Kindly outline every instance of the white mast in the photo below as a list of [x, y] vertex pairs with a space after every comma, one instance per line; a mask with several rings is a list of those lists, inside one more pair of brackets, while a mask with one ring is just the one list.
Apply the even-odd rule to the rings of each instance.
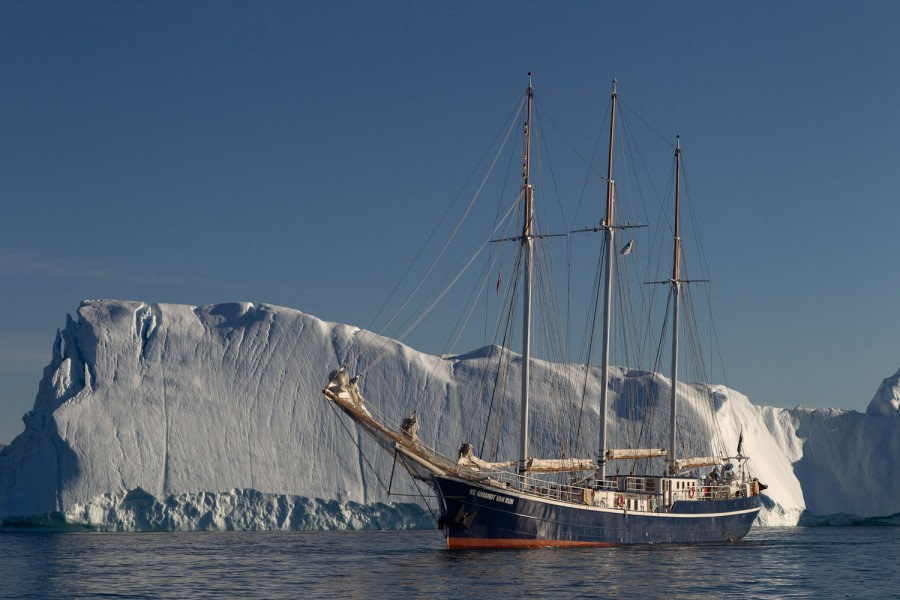
[[524, 284], [522, 362], [520, 436], [518, 470], [519, 474], [525, 474], [528, 456], [529, 426], [528, 422], [529, 412], [530, 340], [531, 316], [533, 244], [532, 228], [533, 214], [533, 187], [530, 183], [530, 140], [533, 99], [533, 89], [531, 79], [531, 72], [529, 72], [529, 82], [527, 90], [527, 102], [524, 144], [523, 188], [525, 201], [524, 212], [524, 225], [522, 239], [524, 258]]
[[676, 136], [676, 145], [675, 156], [676, 160], [675, 189], [675, 211], [673, 269], [671, 282], [673, 295], [673, 327], [672, 350], [672, 378], [670, 422], [670, 436], [669, 459], [671, 467], [671, 471], [675, 471], [676, 451], [676, 405], [678, 374], [679, 311], [680, 289], [679, 268], [681, 245], [679, 234], [680, 200], [680, 139]]
[[607, 196], [606, 219], [600, 224], [605, 231], [605, 249], [607, 261], [605, 277], [605, 293], [602, 350], [602, 365], [600, 405], [599, 473], [600, 481], [605, 480], [606, 473], [607, 420], [608, 404], [609, 369], [609, 356], [611, 329], [613, 270], [615, 265], [614, 238], [615, 229], [613, 224], [615, 203], [615, 186], [613, 178], [613, 148], [616, 108], [617, 104], [616, 81], [614, 80], [612, 89], [607, 181]]

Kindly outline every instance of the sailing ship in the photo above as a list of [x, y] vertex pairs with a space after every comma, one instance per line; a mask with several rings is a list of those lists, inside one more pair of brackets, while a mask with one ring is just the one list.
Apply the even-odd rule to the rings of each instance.
[[[534, 231], [534, 186], [531, 179], [531, 136], [534, 94], [530, 72], [524, 107], [524, 164], [520, 194], [525, 216], [518, 235], [510, 238], [521, 245], [522, 293], [522, 327], [520, 417], [517, 460], [489, 461], [475, 456], [472, 445], [464, 442], [456, 459], [443, 455], [419, 440], [416, 412], [396, 427], [373, 415], [359, 391], [359, 376], [351, 378], [346, 366], [331, 372], [323, 394], [400, 463], [413, 478], [433, 488], [439, 512], [438, 526], [445, 533], [448, 548], [513, 548], [734, 542], [746, 536], [760, 509], [760, 490], [766, 488], [751, 475], [739, 441], [735, 456], [678, 456], [676, 398], [679, 391], [679, 334], [680, 298], [683, 287], [690, 282], [681, 273], [680, 200], [681, 146], [675, 143], [675, 207], [673, 255], [671, 277], [659, 282], [670, 287], [672, 345], [668, 443], [666, 448], [609, 448], [607, 435], [611, 370], [610, 342], [613, 335], [614, 272], [617, 253], [616, 234], [635, 226], [616, 221], [616, 188], [613, 173], [613, 145], [616, 128], [617, 92], [613, 82], [609, 127], [609, 154], [606, 176], [606, 214], [597, 227], [588, 228], [603, 235], [605, 267], [602, 287], [602, 357], [599, 393], [599, 450], [593, 458], [537, 458], [529, 452], [532, 273], [535, 242], [543, 237]], [[608, 473], [611, 461], [630, 461], [656, 466], [643, 472]], [[560, 474], [580, 474], [560, 480]]]

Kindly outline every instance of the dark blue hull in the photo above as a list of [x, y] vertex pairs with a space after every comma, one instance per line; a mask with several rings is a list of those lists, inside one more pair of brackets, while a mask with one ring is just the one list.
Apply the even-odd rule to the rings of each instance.
[[701, 543], [737, 541], [747, 534], [760, 509], [760, 498], [756, 496], [710, 501], [677, 501], [669, 512], [635, 512], [614, 508], [603, 508], [559, 502], [447, 477], [435, 476], [434, 483], [443, 507], [443, 524], [446, 529], [449, 548], [571, 546], [596, 546], [630, 544]]

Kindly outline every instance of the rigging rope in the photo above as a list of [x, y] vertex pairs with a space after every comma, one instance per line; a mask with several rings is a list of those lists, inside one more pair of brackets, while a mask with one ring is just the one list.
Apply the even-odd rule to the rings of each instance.
[[[383, 326], [382, 331], [386, 330], [406, 306], [436, 266], [458, 232], [461, 226], [481, 192], [508, 140], [510, 135], [518, 121], [518, 117], [525, 105], [524, 96], [519, 102], [513, 118], [501, 145], [481, 183], [456, 227], [439, 254], [405, 302], [399, 307], [392, 318]], [[478, 168], [477, 165], [460, 191], [417, 254], [396, 286], [374, 318], [367, 331], [369, 330], [399, 287], [433, 237], [456, 202]], [[480, 165], [493, 143], [493, 141], [477, 164]], [[364, 332], [360, 344], [365, 338], [366, 334]], [[387, 341], [381, 345], [383, 349], [386, 345]]]
[[[463, 268], [440, 293], [420, 316], [395, 339], [395, 341], [402, 341], [437, 305], [468, 269], [485, 247], [490, 243], [489, 237], [482, 244], [473, 256], [468, 260]], [[380, 352], [375, 359], [360, 371], [359, 375], [362, 376], [383, 359], [389, 350], [388, 345], [392, 340], [388, 338], [381, 346]], [[503, 221], [490, 232], [492, 236], [509, 215], [516, 205], [515, 202], [504, 216]]]
[[[648, 318], [644, 330], [641, 315], [653, 316], [657, 304], [658, 292], [645, 293], [642, 285], [633, 288], [632, 279], [638, 281], [651, 272], [652, 263], [656, 258], [656, 272], [660, 271], [665, 252], [661, 232], [651, 238], [643, 275], [636, 256], [629, 259], [616, 255], [616, 317], [611, 335], [611, 364], [622, 364], [622, 388], [615, 397], [615, 403], [626, 422], [619, 428], [630, 446], [655, 438], [653, 428], [653, 393], [660, 387], [657, 380], [671, 311], [672, 293], [668, 295], [655, 357], [650, 354], [655, 319]], [[576, 368], [568, 359], [570, 322], [572, 249], [571, 238], [567, 236], [567, 264], [566, 334], [563, 338], [559, 321], [559, 303], [549, 269], [553, 262], [552, 243], [535, 245], [535, 293], [538, 300], [535, 316], [542, 335], [535, 336], [535, 349], [550, 358], [562, 356], [560, 368], [550, 368], [547, 377], [535, 383], [548, 386], [546, 395], [554, 394], [556, 389], [566, 389], [565, 381], [576, 381], [571, 371]], [[506, 408], [497, 409], [494, 402], [506, 394], [506, 380], [510, 370], [511, 352], [504, 350], [512, 339], [522, 255], [521, 250], [516, 254], [514, 276], [504, 295], [508, 308], [498, 322], [492, 338], [495, 343], [502, 334], [501, 359], [493, 377], [479, 454], [496, 460], [501, 437], [496, 434], [504, 422]], [[431, 313], [471, 266], [498, 230], [511, 224], [510, 218], [521, 200], [521, 192], [500, 218], [503, 202], [498, 203], [493, 227], [487, 240], [473, 246], [458, 262], [462, 267], [454, 277], [445, 276], [422, 300], [413, 315], [401, 325], [397, 341], [403, 340]], [[581, 355], [585, 356], [584, 377], [578, 419], [573, 431], [570, 424], [559, 420], [557, 424], [561, 455], [565, 455], [568, 447], [578, 451], [584, 443], [582, 437], [586, 400], [591, 374], [590, 364], [595, 350], [593, 333], [597, 327], [604, 254], [604, 248], [597, 266], [594, 284], [587, 302], [590, 326], [587, 338], [582, 340]], [[622, 116], [619, 142], [624, 148], [625, 165], [621, 172], [622, 214], [648, 213], [640, 166], [647, 175], [649, 170], [629, 120]], [[545, 182], [553, 187], [562, 221], [567, 222], [552, 162], [546, 151], [546, 131], [538, 126], [545, 116], [588, 168], [572, 223], [573, 228], [591, 177], [602, 136], [598, 136], [589, 162], [578, 152], [538, 102], [533, 126], [537, 131], [534, 155], [538, 161], [537, 182], [541, 197], [545, 197]], [[683, 397], [700, 394], [705, 389], [685, 382], [692, 377], [699, 376], [695, 381], [705, 381], [708, 374], [689, 285], [682, 285], [682, 291], [685, 338], [683, 370], [685, 374], [679, 390]], [[420, 281], [384, 327], [384, 331], [394, 323], [431, 276], [474, 207], [509, 140], [524, 105], [521, 101], [498, 152], [456, 227]], [[444, 347], [445, 351], [456, 347], [469, 324], [481, 294], [485, 293], [488, 281], [503, 253], [489, 253], [479, 281], [474, 286]], [[639, 366], [652, 357], [653, 364], [644, 397], [637, 395], [642, 391], [629, 376], [628, 366]], [[375, 357], [359, 374], [364, 375], [387, 355], [391, 340], [386, 339], [380, 346]], [[697, 246], [701, 273], [709, 271], [699, 234]], [[622, 105], [659, 138], [666, 139], [623, 101]], [[717, 419], [705, 422], [711, 432], [715, 430], [719, 444], [724, 442]], [[681, 434], [678, 440], [683, 453], [697, 441]], [[536, 226], [544, 212], [549, 212], [549, 203], [540, 202], [534, 216]], [[475, 409], [467, 412], [463, 431], [472, 432]], [[425, 381], [425, 392], [434, 381], [434, 374], [441, 362], [436, 361]], [[648, 176], [649, 188], [661, 208], [663, 203], [652, 178]], [[720, 363], [722, 358], [714, 323], [710, 318], [710, 337], [715, 339]], [[484, 336], [487, 341], [490, 294], [486, 295]], [[511, 153], [501, 193], [503, 198], [515, 153]], [[414, 265], [436, 233], [437, 227], [412, 261]], [[490, 376], [485, 372], [479, 397], [484, 398]], [[693, 203], [687, 202], [691, 221], [697, 231]], [[418, 412], [429, 395], [423, 392], [416, 406]], [[547, 180], [544, 174], [542, 157], [547, 160]], [[673, 179], [674, 169], [668, 177], [667, 191]], [[664, 220], [671, 233], [672, 225], [667, 215]], [[405, 280], [412, 268], [412, 263], [400, 280]], [[387, 305], [387, 300], [373, 321], [381, 315]], [[611, 386], [612, 374], [608, 380], [599, 385]], [[708, 397], [712, 401], [712, 389], [707, 385]], [[612, 440], [617, 437], [619, 429], [613, 429]], [[389, 300], [401, 286], [399, 281]], [[619, 253], [617, 248], [609, 248], [609, 252]], [[438, 225], [449, 215], [449, 208]], [[715, 417], [711, 411], [703, 417]], [[640, 412], [644, 416], [639, 420], [635, 418]], [[362, 339], [372, 332], [364, 331]], [[729, 404], [734, 416], [734, 403]], [[711, 294], [707, 287], [707, 302]], [[631, 470], [639, 463], [635, 459]], [[478, 164], [488, 155], [487, 150]], [[493, 444], [488, 443], [493, 433]]]
[[[416, 489], [417, 495], [401, 494], [393, 492], [384, 484], [377, 471], [368, 459], [357, 440], [359, 436], [353, 436], [337, 409], [334, 403], [328, 402], [337, 417], [343, 428], [356, 447], [359, 454], [368, 468], [376, 478], [376, 480], [388, 496], [399, 496], [420, 497], [437, 524], [439, 520], [436, 509], [432, 508], [429, 498], [424, 495], [420, 488], [418, 480], [414, 477], [410, 477]], [[396, 462], [397, 458], [395, 453], [394, 459]]]

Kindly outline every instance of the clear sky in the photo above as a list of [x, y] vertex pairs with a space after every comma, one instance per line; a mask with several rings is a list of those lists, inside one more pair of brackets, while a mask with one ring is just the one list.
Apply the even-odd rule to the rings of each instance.
[[[57, 330], [85, 297], [193, 304], [250, 301], [293, 307], [328, 320], [366, 326], [439, 215], [441, 203], [455, 193], [523, 90], [527, 70], [534, 70], [537, 88], [605, 90], [616, 76], [621, 96], [655, 124], [682, 134], [690, 158], [692, 194], [709, 207], [703, 218], [728, 382], [757, 404], [864, 409], [880, 382], [900, 367], [900, 279], [897, 274], [900, 210], [900, 4], [893, 2], [436, 2], [53, 2], [1, 0], [0, 16], [0, 442], [8, 442], [22, 430], [21, 415], [30, 409]], [[602, 114], [607, 98], [598, 91], [596, 111]]]

